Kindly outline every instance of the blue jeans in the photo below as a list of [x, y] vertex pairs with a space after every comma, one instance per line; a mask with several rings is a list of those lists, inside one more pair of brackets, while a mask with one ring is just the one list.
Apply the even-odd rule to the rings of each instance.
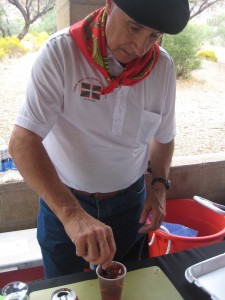
[[[138, 230], [143, 224], [138, 223], [145, 200], [146, 194], [144, 175], [139, 180], [128, 188], [120, 195], [108, 199], [100, 200], [75, 193], [74, 194], [85, 211], [86, 211], [95, 218], [110, 226], [112, 229], [117, 249], [114, 259], [122, 262], [126, 262], [139, 259], [145, 235], [139, 234]], [[40, 197], [40, 205], [38, 218], [37, 237], [41, 248], [43, 259], [45, 275], [46, 278], [52, 278], [78, 272], [82, 272], [86, 263], [84, 259], [76, 256], [76, 250], [74, 245], [66, 233], [62, 224], [56, 216]]]

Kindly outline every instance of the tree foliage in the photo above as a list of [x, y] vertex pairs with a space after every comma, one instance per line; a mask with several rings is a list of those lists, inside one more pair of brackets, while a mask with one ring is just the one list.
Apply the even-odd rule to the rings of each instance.
[[224, 0], [189, 0], [190, 10], [190, 19], [192, 19], [198, 15], [199, 15], [203, 12], [207, 10], [215, 8], [217, 6], [222, 5], [224, 4]]
[[225, 12], [224, 12], [220, 14], [210, 19], [209, 19], [207, 23], [211, 30], [210, 33], [209, 37], [210, 37], [212, 44], [215, 43], [223, 45], [225, 45]]
[[177, 77], [188, 78], [192, 70], [199, 68], [201, 62], [199, 58], [196, 54], [200, 49], [202, 38], [201, 34], [198, 27], [190, 22], [186, 28], [178, 35], [164, 35], [163, 39], [163, 43], [162, 45], [174, 60], [176, 71]]
[[30, 33], [37, 32], [46, 32], [50, 35], [51, 35], [57, 31], [56, 18], [56, 9], [53, 9], [48, 13], [36, 22], [30, 26], [30, 30], [29, 31]]
[[[32, 24], [45, 15], [55, 7], [55, 0], [7, 0], [9, 4], [13, 5], [20, 13], [21, 14], [24, 21], [24, 24], [22, 29], [17, 36], [19, 40], [22, 40], [29, 30], [31, 24]], [[0, 9], [4, 7], [2, 5]]]
[[5, 4], [3, 0], [1, 1], [3, 1], [0, 5], [0, 31], [2, 36], [4, 37], [12, 35], [10, 33], [10, 27], [9, 20], [7, 12], [7, 7], [6, 2]]

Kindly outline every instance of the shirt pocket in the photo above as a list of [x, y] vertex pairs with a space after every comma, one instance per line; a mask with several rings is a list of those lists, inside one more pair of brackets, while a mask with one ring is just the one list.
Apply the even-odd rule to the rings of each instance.
[[137, 137], [137, 141], [136, 139], [137, 144], [145, 145], [149, 143], [153, 137], [159, 127], [161, 120], [161, 115], [145, 110], [143, 110], [141, 114], [140, 123], [138, 130]]

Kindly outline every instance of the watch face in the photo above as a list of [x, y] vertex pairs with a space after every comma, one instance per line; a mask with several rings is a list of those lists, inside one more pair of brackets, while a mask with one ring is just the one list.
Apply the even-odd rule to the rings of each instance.
[[171, 181], [164, 178], [158, 177], [156, 179], [155, 177], [152, 181], [152, 185], [154, 185], [155, 182], [160, 182], [164, 184], [166, 188], [166, 189], [170, 189], [169, 188], [171, 185]]
[[169, 190], [170, 184], [169, 180], [165, 180], [163, 183], [165, 184], [167, 190], [168, 188]]

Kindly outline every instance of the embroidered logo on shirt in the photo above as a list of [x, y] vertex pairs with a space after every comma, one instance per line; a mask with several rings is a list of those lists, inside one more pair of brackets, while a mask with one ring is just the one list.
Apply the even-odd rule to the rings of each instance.
[[90, 76], [91, 77], [87, 76], [88, 77], [82, 78], [78, 81], [75, 84], [73, 88], [73, 92], [80, 96], [84, 101], [94, 102], [98, 102], [100, 100], [106, 99], [106, 95], [101, 95], [101, 93], [103, 86], [102, 82], [98, 79]]
[[88, 98], [94, 100], [100, 100], [101, 93], [102, 87], [94, 84], [90, 84], [88, 83], [82, 82], [81, 87], [81, 91], [80, 96], [83, 97]]

